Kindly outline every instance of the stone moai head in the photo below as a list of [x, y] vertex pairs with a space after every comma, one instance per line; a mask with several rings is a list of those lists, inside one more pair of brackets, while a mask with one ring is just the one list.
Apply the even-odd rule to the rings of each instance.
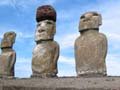
[[37, 24], [37, 28], [35, 34], [35, 41], [38, 42], [42, 40], [45, 40], [54, 39], [54, 35], [56, 31], [56, 12], [54, 8], [52, 6], [48, 5], [43, 5], [45, 6], [41, 6], [37, 8], [36, 18]]
[[82, 31], [92, 29], [99, 29], [99, 27], [102, 23], [102, 19], [101, 15], [96, 12], [88, 12], [84, 14], [80, 17], [79, 30], [80, 31]]
[[16, 35], [16, 33], [14, 32], [6, 32], [3, 37], [1, 44], [1, 48], [12, 48], [13, 45], [15, 41]]

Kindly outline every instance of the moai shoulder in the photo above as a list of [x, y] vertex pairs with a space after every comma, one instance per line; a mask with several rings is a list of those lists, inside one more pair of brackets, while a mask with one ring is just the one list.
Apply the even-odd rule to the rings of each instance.
[[83, 14], [80, 19], [79, 28], [80, 33], [81, 35], [76, 39], [75, 44], [75, 51], [76, 67], [76, 71], [78, 76], [87, 76], [85, 75], [92, 76], [105, 76], [106, 74], [106, 69], [105, 60], [107, 52], [107, 39], [105, 35], [101, 33], [99, 33], [99, 26], [102, 24], [101, 15], [96, 12], [88, 12], [84, 14]]
[[54, 40], [54, 36], [56, 32], [56, 12], [52, 6], [48, 5], [46, 5], [38, 7], [36, 15], [37, 27], [35, 33], [35, 41], [37, 45], [35, 47], [33, 51], [32, 64], [32, 73], [33, 71], [32, 77], [39, 77], [43, 78], [48, 77], [56, 77], [58, 72], [57, 67], [57, 63], [59, 55], [59, 46], [57, 42], [55, 41]]
[[0, 55], [0, 77], [3, 78], [13, 78], [14, 76], [14, 68], [16, 60], [16, 52], [12, 49], [13, 45], [15, 42], [16, 33], [14, 32], [6, 32], [3, 37], [1, 44], [1, 48], [2, 52]]

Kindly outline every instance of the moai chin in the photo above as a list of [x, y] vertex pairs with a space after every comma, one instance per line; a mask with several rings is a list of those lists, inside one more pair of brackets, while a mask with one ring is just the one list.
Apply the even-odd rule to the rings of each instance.
[[58, 71], [57, 68], [57, 63], [59, 55], [59, 46], [55, 40], [54, 42], [54, 37], [56, 30], [56, 12], [52, 6], [48, 5], [43, 5], [45, 6], [41, 6], [37, 8], [36, 18], [37, 24], [37, 28], [35, 34], [35, 41], [37, 45], [35, 47], [33, 51], [32, 64], [32, 77], [38, 77], [43, 78], [50, 77], [54, 77], [58, 76], [56, 75]]
[[76, 39], [75, 44], [75, 52], [76, 68], [77, 75], [78, 77], [81, 76], [104, 76], [108, 75], [106, 73], [106, 67], [105, 60], [107, 52], [107, 39], [105, 35], [101, 33], [99, 33], [99, 27], [102, 23], [101, 15], [96, 12], [88, 12], [84, 14], [83, 14], [80, 19], [79, 27], [79, 31], [81, 35]]
[[13, 78], [14, 76], [14, 68], [16, 60], [16, 52], [12, 49], [14, 42], [15, 44], [16, 33], [14, 32], [6, 32], [3, 37], [1, 44], [1, 51], [2, 51], [0, 55], [0, 78]]

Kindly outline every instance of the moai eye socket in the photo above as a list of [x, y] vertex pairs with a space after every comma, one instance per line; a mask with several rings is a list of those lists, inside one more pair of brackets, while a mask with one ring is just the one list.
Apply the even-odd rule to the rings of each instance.
[[38, 22], [37, 27], [42, 25], [40, 24], [42, 23], [39, 23]]
[[80, 17], [82, 18], [79, 19], [82, 19], [86, 17], [84, 15]]
[[98, 14], [94, 12], [93, 15], [94, 16], [100, 16]]
[[13, 35], [13, 33], [9, 33], [9, 35]]
[[52, 24], [53, 23], [49, 21], [45, 22], [48, 24]]

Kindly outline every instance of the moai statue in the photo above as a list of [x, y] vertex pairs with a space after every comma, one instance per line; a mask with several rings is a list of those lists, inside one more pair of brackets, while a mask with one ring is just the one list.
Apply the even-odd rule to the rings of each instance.
[[107, 52], [107, 39], [105, 35], [101, 33], [99, 33], [99, 27], [102, 23], [102, 20], [101, 15], [96, 12], [88, 12], [84, 14], [83, 14], [80, 19], [79, 27], [79, 31], [81, 35], [76, 39], [75, 44], [75, 52], [76, 68], [77, 75], [78, 77], [81, 76], [106, 76], [106, 67], [105, 60]]
[[57, 67], [57, 63], [59, 55], [59, 46], [55, 40], [54, 42], [54, 37], [56, 30], [56, 12], [52, 6], [48, 5], [43, 5], [45, 6], [41, 6], [37, 8], [36, 18], [37, 24], [37, 28], [35, 34], [35, 41], [37, 45], [35, 47], [33, 51], [32, 64], [32, 77], [38, 77], [42, 78], [51, 77], [56, 77], [58, 72]]
[[4, 36], [1, 43], [1, 52], [2, 50], [0, 57], [0, 78], [13, 78], [14, 76], [14, 67], [16, 60], [16, 52], [12, 49], [14, 42], [15, 44], [16, 33], [14, 32], [6, 32], [4, 35]]

